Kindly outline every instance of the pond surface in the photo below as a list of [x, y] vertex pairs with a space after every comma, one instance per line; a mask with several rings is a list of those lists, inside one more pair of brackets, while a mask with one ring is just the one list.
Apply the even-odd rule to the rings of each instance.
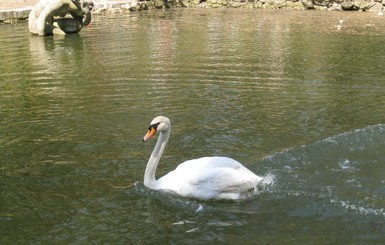
[[[194, 244], [218, 243], [229, 244], [382, 244], [385, 240], [385, 18], [372, 13], [305, 11], [265, 11], [182, 9], [180, 10], [132, 13], [127, 15], [95, 16], [92, 25], [82, 30], [80, 34], [64, 37], [36, 37], [28, 34], [27, 23], [1, 25], [0, 48], [0, 244]], [[239, 202], [193, 200], [149, 190], [143, 186], [144, 169], [155, 143], [154, 139], [146, 143], [140, 142], [152, 118], [160, 114], [168, 116], [174, 125], [171, 137], [157, 172], [160, 177], [186, 160], [203, 156], [227, 156], [236, 159], [260, 176], [266, 176], [271, 181], [251, 200]]]

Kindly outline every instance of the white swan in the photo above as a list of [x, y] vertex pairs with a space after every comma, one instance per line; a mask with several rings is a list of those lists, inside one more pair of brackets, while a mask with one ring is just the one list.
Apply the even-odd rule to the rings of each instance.
[[257, 184], [263, 180], [258, 176], [238, 162], [230, 158], [224, 157], [206, 157], [190, 160], [182, 163], [174, 170], [157, 180], [155, 178], [155, 173], [160, 159], [165, 148], [170, 134], [171, 128], [170, 120], [163, 116], [158, 116], [153, 119], [143, 140], [146, 141], [157, 132], [161, 133], [158, 140], [147, 164], [144, 176], [144, 185], [149, 188], [155, 190], [162, 190], [176, 193], [183, 196], [200, 199], [243, 199], [250, 195], [255, 189]]

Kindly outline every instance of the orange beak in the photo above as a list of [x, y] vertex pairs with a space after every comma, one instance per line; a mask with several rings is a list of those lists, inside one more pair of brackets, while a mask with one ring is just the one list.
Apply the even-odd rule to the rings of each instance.
[[143, 136], [143, 141], [146, 141], [152, 136], [156, 133], [156, 129], [154, 127], [150, 127], [148, 131], [144, 137]]

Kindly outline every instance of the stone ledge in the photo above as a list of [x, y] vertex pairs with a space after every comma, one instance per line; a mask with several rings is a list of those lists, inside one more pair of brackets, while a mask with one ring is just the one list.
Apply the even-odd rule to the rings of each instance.
[[29, 14], [33, 7], [34, 6], [29, 6], [31, 7], [26, 7], [14, 9], [0, 10], [0, 22], [8, 22], [12, 23], [15, 21], [19, 20], [23, 20], [27, 19]]
[[[341, 10], [352, 11], [374, 11], [381, 15], [383, 14], [385, 1], [381, 0], [326, 0], [181, 0], [177, 1], [173, 0], [127, 0], [123, 2], [118, 0], [117, 1], [103, 0], [94, 0], [95, 7], [94, 8], [93, 14], [114, 13], [121, 13], [127, 11], [135, 11], [151, 9], [157, 9], [173, 7], [188, 7], [193, 8], [197, 7], [206, 8], [237, 8], [260, 9], [284, 9], [288, 10], [297, 9]], [[33, 7], [33, 5], [11, 9], [0, 10], [0, 22], [10, 23], [14, 23], [18, 21], [27, 19], [29, 14]]]

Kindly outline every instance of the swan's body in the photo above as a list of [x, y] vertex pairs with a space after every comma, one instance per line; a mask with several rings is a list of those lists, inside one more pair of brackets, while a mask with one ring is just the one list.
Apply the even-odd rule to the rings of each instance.
[[257, 184], [263, 179], [258, 176], [238, 162], [230, 158], [224, 157], [206, 157], [190, 160], [182, 163], [174, 170], [157, 180], [155, 178], [155, 174], [157, 166], [167, 143], [171, 129], [170, 119], [162, 116], [158, 116], [152, 121], [148, 132], [143, 139], [145, 141], [158, 131], [160, 132], [160, 136], [147, 164], [144, 177], [144, 185], [151, 189], [169, 191], [183, 196], [201, 199], [241, 199], [248, 196], [249, 192], [254, 190]]

